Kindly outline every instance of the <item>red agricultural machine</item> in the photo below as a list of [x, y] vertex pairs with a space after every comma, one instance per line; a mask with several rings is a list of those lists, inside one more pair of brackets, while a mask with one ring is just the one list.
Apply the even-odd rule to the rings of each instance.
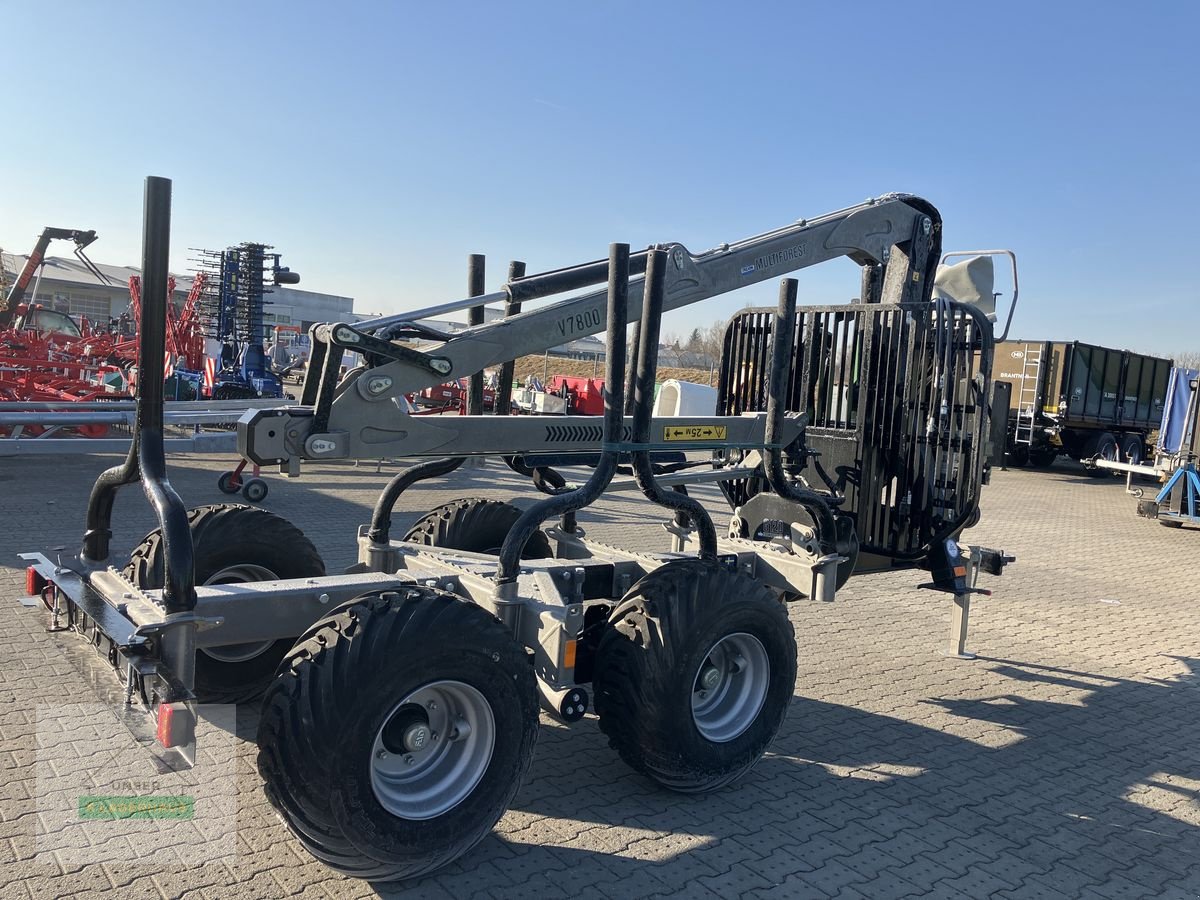
[[[137, 359], [137, 338], [132, 328], [123, 330], [118, 322], [92, 323], [26, 299], [36, 297], [47, 248], [52, 240], [71, 240], [75, 245], [74, 253], [95, 278], [106, 283], [110, 281], [83, 252], [97, 237], [95, 232], [73, 229], [45, 228], [7, 295], [0, 299], [0, 401], [53, 403], [129, 399], [135, 384]], [[168, 303], [165, 365], [169, 377], [176, 364], [198, 372], [203, 371], [204, 341], [196, 305], [205, 280], [203, 274], [197, 276], [179, 313]], [[129, 279], [133, 323], [140, 319], [141, 281], [138, 275]], [[107, 425], [77, 425], [70, 430], [85, 437], [104, 437], [108, 431]], [[45, 426], [24, 426], [25, 436], [37, 436]], [[172, 293], [175, 285], [172, 278], [167, 289]]]

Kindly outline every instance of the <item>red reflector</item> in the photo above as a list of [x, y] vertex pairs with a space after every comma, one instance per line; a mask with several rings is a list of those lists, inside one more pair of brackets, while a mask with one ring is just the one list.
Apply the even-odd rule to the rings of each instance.
[[164, 703], [159, 703], [156, 734], [157, 741], [165, 748], [181, 747], [191, 743], [194, 736], [194, 724], [192, 714], [185, 703]]
[[33, 566], [27, 568], [26, 573], [26, 593], [31, 596], [40, 596], [46, 584], [45, 580], [37, 571]]

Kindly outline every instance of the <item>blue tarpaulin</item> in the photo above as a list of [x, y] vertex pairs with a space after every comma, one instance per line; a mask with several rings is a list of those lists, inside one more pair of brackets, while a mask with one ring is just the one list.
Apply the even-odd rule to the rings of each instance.
[[1161, 451], [1167, 454], [1177, 453], [1188, 438], [1187, 430], [1189, 425], [1187, 414], [1194, 389], [1193, 385], [1200, 374], [1200, 370], [1177, 367], [1171, 370], [1163, 413], [1158, 443]]

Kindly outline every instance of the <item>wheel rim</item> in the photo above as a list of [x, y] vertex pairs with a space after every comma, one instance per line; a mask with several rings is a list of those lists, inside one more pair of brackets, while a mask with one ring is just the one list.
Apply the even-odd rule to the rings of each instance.
[[496, 727], [491, 706], [479, 690], [460, 681], [444, 680], [422, 686], [401, 700], [390, 712], [378, 732], [371, 750], [371, 784], [377, 800], [391, 815], [410, 820], [428, 820], [441, 815], [457, 806], [471, 793], [486, 772], [494, 750]]
[[[207, 648], [200, 648], [199, 652], [220, 662], [231, 663], [243, 662], [256, 658], [269, 649], [276, 642], [272, 640], [236, 644]], [[264, 567], [252, 564], [240, 564], [222, 569], [208, 578], [203, 584], [208, 585], [231, 584], [259, 581], [276, 580], [279, 576], [274, 572]]]
[[770, 677], [770, 663], [764, 646], [755, 636], [745, 633], [735, 633], [722, 638], [710, 649], [695, 675], [691, 698], [693, 722], [703, 737], [717, 744], [731, 741], [746, 731], [757, 717], [765, 701]]

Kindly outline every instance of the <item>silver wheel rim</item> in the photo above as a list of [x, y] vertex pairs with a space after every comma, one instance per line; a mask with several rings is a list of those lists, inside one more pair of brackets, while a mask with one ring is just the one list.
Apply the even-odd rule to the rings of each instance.
[[[200, 648], [198, 651], [217, 661], [228, 663], [244, 662], [255, 658], [267, 651], [275, 642], [271, 639], [266, 641], [235, 644], [220, 647]], [[252, 564], [240, 564], [220, 570], [205, 581], [205, 585], [231, 584], [278, 579], [278, 575], [265, 567]]]
[[371, 751], [371, 784], [377, 800], [391, 815], [410, 820], [428, 820], [444, 814], [459, 804], [472, 792], [486, 772], [494, 751], [496, 727], [492, 708], [479, 689], [459, 681], [445, 680], [429, 683], [410, 693], [391, 710], [376, 736]]
[[729, 742], [744, 733], [756, 719], [765, 701], [770, 677], [770, 663], [764, 646], [755, 636], [745, 633], [734, 633], [720, 640], [711, 648], [695, 674], [691, 699], [693, 721], [702, 736], [713, 743]]

